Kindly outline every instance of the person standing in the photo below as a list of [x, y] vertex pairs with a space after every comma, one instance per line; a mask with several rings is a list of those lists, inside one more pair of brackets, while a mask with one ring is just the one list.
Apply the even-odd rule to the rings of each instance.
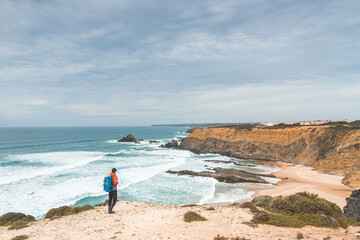
[[112, 211], [117, 201], [117, 191], [118, 179], [116, 175], [116, 168], [113, 168], [111, 173], [110, 174], [112, 177], [112, 187], [115, 189], [109, 192], [108, 212], [110, 214], [112, 214], [116, 212]]

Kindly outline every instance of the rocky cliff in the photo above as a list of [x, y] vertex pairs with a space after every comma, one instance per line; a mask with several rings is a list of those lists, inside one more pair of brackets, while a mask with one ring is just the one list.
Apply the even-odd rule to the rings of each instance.
[[344, 175], [343, 183], [355, 187], [360, 187], [360, 130], [357, 128], [351, 128], [335, 126], [297, 126], [299, 127], [278, 128], [260, 128], [238, 129], [235, 127], [213, 127], [201, 128], [193, 130], [189, 136], [181, 140], [180, 148], [198, 153], [218, 153], [229, 156], [245, 159], [251, 159], [275, 161], [282, 161], [311, 166], [318, 170], [330, 173]]

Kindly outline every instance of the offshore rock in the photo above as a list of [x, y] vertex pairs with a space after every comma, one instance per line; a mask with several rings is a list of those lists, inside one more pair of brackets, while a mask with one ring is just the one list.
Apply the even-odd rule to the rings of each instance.
[[235, 127], [211, 127], [194, 129], [189, 136], [182, 139], [179, 148], [185, 150], [189, 150], [195, 153], [216, 153], [227, 156], [244, 159], [250, 159], [272, 161], [281, 161], [311, 166], [318, 170], [333, 174], [343, 174], [344, 178], [342, 182], [347, 185], [356, 187], [360, 187], [360, 129], [334, 126], [302, 126], [278, 128], [265, 128], [239, 129]]
[[344, 208], [343, 210], [346, 217], [357, 219], [355, 220], [360, 221], [360, 189], [358, 190], [353, 191], [350, 197], [346, 198], [347, 204]]
[[131, 134], [126, 135], [128, 136], [121, 138], [123, 139], [121, 139], [116, 142], [129, 142], [138, 143], [138, 139], [137, 141], [136, 138]]
[[174, 149], [178, 149], [179, 147], [178, 141], [173, 139], [171, 140], [173, 141], [165, 144], [166, 145], [162, 145], [159, 147], [163, 148]]
[[233, 183], [245, 182], [258, 183], [268, 183], [268, 182], [264, 180], [259, 176], [265, 176], [266, 175], [257, 174], [252, 173], [235, 169], [230, 169], [214, 168], [215, 172], [204, 171], [202, 172], [196, 172], [188, 170], [176, 171], [168, 170], [166, 173], [181, 175], [199, 176], [204, 177], [211, 177], [216, 179], [220, 182]]

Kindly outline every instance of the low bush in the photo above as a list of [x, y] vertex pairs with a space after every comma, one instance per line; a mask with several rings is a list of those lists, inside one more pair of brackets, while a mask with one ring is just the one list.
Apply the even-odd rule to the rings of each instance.
[[6, 226], [11, 225], [16, 222], [19, 221], [26, 223], [35, 221], [35, 219], [34, 217], [30, 215], [26, 215], [22, 213], [21, 213], [10, 212], [5, 214], [0, 217], [0, 226]]
[[230, 238], [222, 236], [221, 237], [219, 233], [215, 238], [214, 236], [214, 240], [250, 240], [252, 239], [243, 238], [245, 237], [239, 238], [241, 237]]
[[193, 204], [189, 204], [187, 205], [183, 205], [180, 207], [197, 207], [201, 205]]
[[339, 227], [346, 228], [350, 225], [358, 225], [358, 223], [352, 219], [347, 219], [344, 215], [342, 211], [337, 205], [326, 200], [317, 196], [319, 195], [303, 192], [284, 197], [281, 196], [273, 198], [269, 196], [264, 196], [256, 198], [251, 202], [254, 204], [262, 207], [267, 211], [261, 211], [251, 220], [255, 223], [261, 223], [289, 227], [302, 227], [308, 225], [319, 227], [326, 227], [335, 228]]
[[67, 206], [62, 206], [58, 208], [53, 208], [48, 211], [45, 216], [45, 218], [55, 218], [63, 216], [67, 216], [70, 215], [75, 214], [93, 209], [95, 208], [89, 205], [84, 205], [86, 206], [78, 207], [74, 207], [74, 208]]
[[252, 202], [254, 205], [265, 208], [266, 209], [271, 208], [271, 207], [273, 203], [273, 197], [266, 195], [262, 196], [260, 196], [253, 199]]
[[12, 224], [8, 229], [11, 230], [16, 230], [28, 227], [30, 226], [28, 224], [21, 221], [21, 220], [19, 221], [18, 221]]
[[184, 220], [185, 222], [200, 221], [206, 221], [207, 219], [196, 213], [191, 211], [187, 212], [184, 216]]
[[304, 237], [304, 235], [300, 232], [298, 232], [297, 235], [297, 239], [303, 239]]
[[21, 235], [17, 236], [11, 239], [12, 240], [24, 240], [29, 238], [29, 236], [27, 235]]
[[256, 206], [251, 202], [245, 202], [241, 204], [240, 207], [243, 208], [253, 208], [251, 207]]
[[255, 223], [250, 221], [244, 221], [246, 222], [242, 222], [242, 224], [245, 224], [253, 228], [257, 228], [259, 226]]

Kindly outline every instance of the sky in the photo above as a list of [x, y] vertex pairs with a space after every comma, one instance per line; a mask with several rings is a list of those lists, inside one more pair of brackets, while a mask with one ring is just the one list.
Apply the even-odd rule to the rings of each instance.
[[360, 119], [360, 2], [356, 0], [318, 0], [289, 1], [285, 0], [213, 0], [182, 1], [162, 0], [51, 0], [0, 0], [0, 127], [25, 126], [128, 126], [185, 123], [294, 121], [322, 119]]

